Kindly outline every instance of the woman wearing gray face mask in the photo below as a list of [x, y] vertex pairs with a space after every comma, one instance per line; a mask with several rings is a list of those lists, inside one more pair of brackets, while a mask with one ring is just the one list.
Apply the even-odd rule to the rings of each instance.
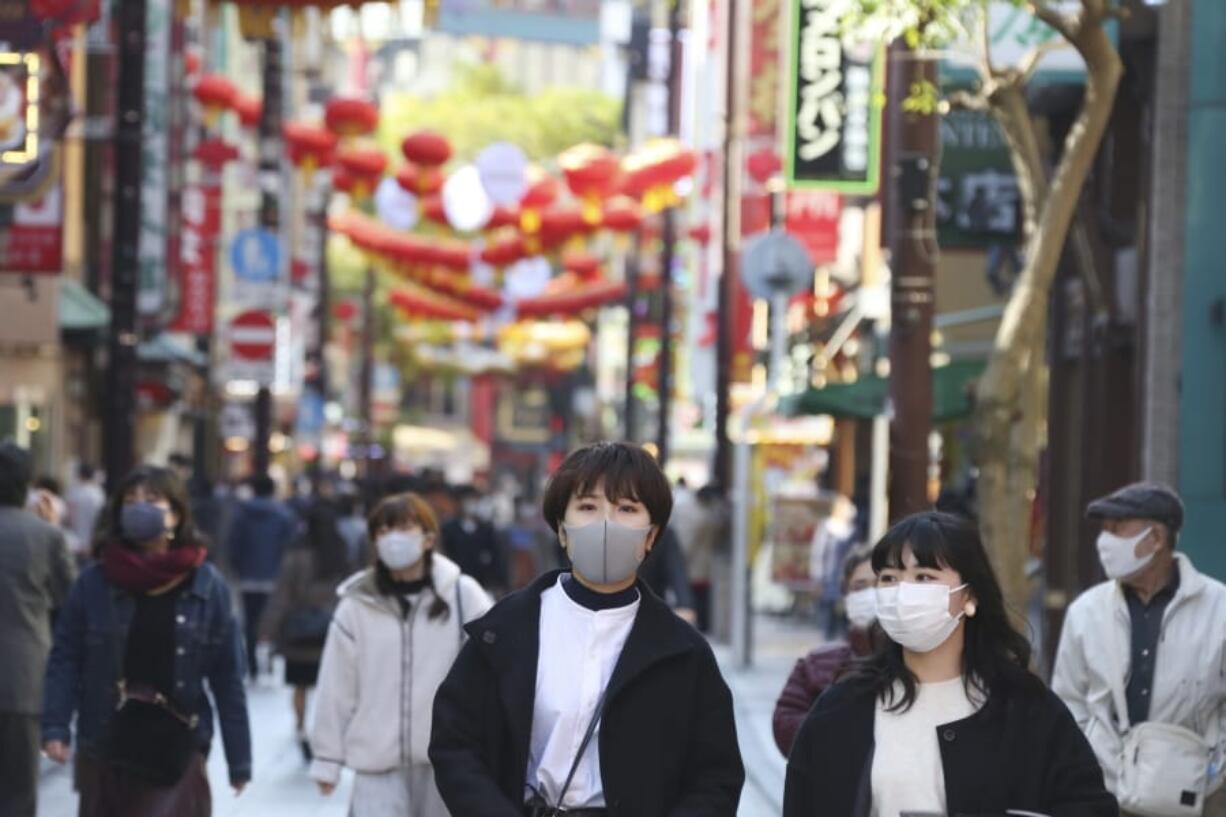
[[637, 572], [668, 520], [672, 505], [671, 488], [655, 461], [636, 445], [605, 443], [575, 451], [553, 476], [544, 499], [544, 518], [562, 541], [574, 569], [547, 573], [526, 589], [510, 595], [469, 628], [470, 638], [436, 696], [430, 753], [440, 791], [452, 817], [488, 817], [492, 815], [553, 815], [561, 809], [574, 817], [604, 817], [611, 813], [658, 817], [682, 812], [720, 817], [734, 816], [744, 776], [735, 734], [730, 696], [704, 638], [678, 617], [638, 579]]

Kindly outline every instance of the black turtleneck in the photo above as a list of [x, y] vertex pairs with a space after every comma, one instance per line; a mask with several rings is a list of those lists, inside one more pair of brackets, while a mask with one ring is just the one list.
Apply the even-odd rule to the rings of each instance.
[[562, 581], [562, 586], [569, 598], [577, 604], [591, 611], [598, 611], [615, 609], [627, 606], [636, 602], [640, 596], [638, 589], [633, 585], [621, 591], [609, 594], [597, 592], [584, 585], [570, 574], [566, 574]]
[[401, 581], [392, 579], [389, 584], [392, 593], [398, 596], [404, 596], [416, 594], [422, 592], [428, 584], [425, 578], [409, 581]]

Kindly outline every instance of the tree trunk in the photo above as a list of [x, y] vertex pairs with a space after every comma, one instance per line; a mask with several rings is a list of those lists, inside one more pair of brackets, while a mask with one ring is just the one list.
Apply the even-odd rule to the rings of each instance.
[[1016, 104], [1025, 98], [1005, 92], [989, 98], [1010, 144], [1015, 166], [1024, 169], [1019, 182], [1031, 185], [1026, 217], [1034, 230], [1028, 237], [1025, 265], [1010, 295], [986, 370], [978, 383], [975, 417], [976, 457], [979, 468], [978, 494], [981, 532], [992, 556], [1008, 603], [1015, 612], [1024, 612], [1028, 596], [1025, 567], [1028, 556], [1032, 504], [1046, 412], [1040, 386], [1045, 380], [1045, 337], [1050, 290], [1081, 193], [1109, 121], [1123, 66], [1100, 21], [1080, 27], [1073, 42], [1087, 63], [1087, 87], [1080, 112], [1065, 141], [1063, 152], [1050, 182], [1046, 184], [1036, 140], [1026, 138]]

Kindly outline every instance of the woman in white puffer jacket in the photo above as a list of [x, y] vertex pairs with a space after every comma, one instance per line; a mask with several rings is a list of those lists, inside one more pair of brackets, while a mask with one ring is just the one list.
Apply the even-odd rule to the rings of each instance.
[[310, 741], [314, 756], [310, 772], [324, 794], [333, 792], [343, 766], [356, 771], [351, 817], [447, 817], [448, 813], [438, 793], [427, 754], [435, 693], [451, 666], [464, 639], [463, 624], [482, 616], [493, 603], [477, 582], [436, 551], [440, 526], [423, 498], [411, 493], [385, 498], [368, 518], [368, 531], [377, 553], [375, 565], [345, 581], [338, 590], [341, 600], [334, 615], [323, 653]]

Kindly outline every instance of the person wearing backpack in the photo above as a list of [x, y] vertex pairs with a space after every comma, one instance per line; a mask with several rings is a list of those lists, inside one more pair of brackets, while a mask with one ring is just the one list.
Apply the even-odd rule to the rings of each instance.
[[1189, 558], [1175, 548], [1184, 517], [1184, 505], [1173, 489], [1154, 483], [1135, 483], [1091, 503], [1086, 513], [1103, 525], [1097, 546], [1107, 581], [1084, 592], [1068, 609], [1054, 670], [1053, 687], [1069, 707], [1102, 763], [1109, 788], [1116, 793], [1124, 813], [1150, 817], [1223, 817], [1226, 813], [1223, 759], [1226, 754], [1226, 585], [1198, 572]]
[[438, 553], [439, 525], [425, 500], [413, 493], [387, 497], [375, 507], [368, 520], [368, 534], [377, 555], [373, 566], [347, 579], [337, 591], [340, 599], [327, 634], [319, 675], [314, 717], [309, 733], [314, 758], [309, 773], [324, 794], [332, 794], [344, 766], [356, 771], [351, 817], [449, 817], [434, 783], [434, 773], [427, 754], [434, 696], [466, 638], [462, 625], [486, 613], [492, 601], [473, 578], [463, 575], [456, 564]]
[[298, 737], [306, 760], [311, 760], [309, 743], [304, 732], [308, 692], [317, 684], [323, 648], [333, 613], [338, 603], [337, 588], [351, 572], [348, 546], [338, 528], [338, 512], [330, 502], [320, 501], [306, 512], [306, 532], [296, 547], [286, 555], [280, 576], [261, 623], [261, 640], [275, 643], [277, 650], [285, 659], [285, 684], [293, 688], [292, 701]]
[[600, 443], [572, 452], [552, 477], [543, 500], [544, 519], [560, 537], [572, 569], [547, 572], [529, 587], [511, 594], [467, 629], [471, 635], [436, 696], [430, 751], [440, 790], [452, 817], [542, 817], [559, 814], [586, 817], [734, 817], [744, 780], [730, 693], [705, 638], [673, 612], [638, 576], [639, 567], [667, 524], [672, 505], [671, 487], [655, 460], [640, 447], [625, 443]]

